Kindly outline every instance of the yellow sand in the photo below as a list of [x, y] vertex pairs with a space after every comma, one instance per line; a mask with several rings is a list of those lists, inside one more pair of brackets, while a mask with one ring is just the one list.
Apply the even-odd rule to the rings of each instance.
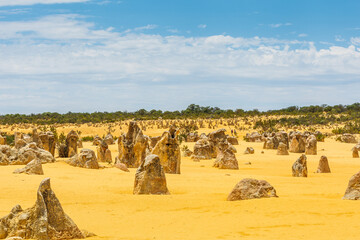
[[[66, 212], [80, 228], [96, 233], [98, 236], [90, 239], [135, 239], [140, 240], [151, 239], [178, 240], [192, 239], [196, 240], [227, 239], [358, 239], [360, 235], [359, 221], [360, 217], [360, 201], [342, 200], [349, 178], [360, 170], [360, 160], [351, 158], [352, 144], [339, 143], [327, 138], [325, 143], [318, 143], [318, 156], [308, 156], [309, 178], [295, 178], [291, 176], [291, 166], [300, 154], [291, 154], [287, 156], [277, 156], [275, 150], [265, 150], [261, 155], [262, 143], [248, 143], [241, 141], [236, 155], [240, 166], [240, 170], [220, 170], [212, 167], [213, 160], [193, 162], [188, 158], [182, 158], [181, 175], [166, 174], [167, 184], [171, 194], [167, 196], [140, 196], [132, 194], [135, 170], [130, 168], [130, 174], [115, 168], [107, 168], [100, 170], [92, 170], [72, 167], [60, 160], [56, 163], [43, 165], [45, 176], [12, 175], [13, 170], [20, 166], [0, 166], [1, 197], [0, 204], [0, 216], [6, 215], [16, 203], [25, 208], [31, 207], [36, 199], [36, 191], [41, 180], [47, 177], [51, 178], [52, 187]], [[237, 182], [248, 177], [266, 180], [276, 188], [279, 198], [226, 202], [227, 196]], [[329, 158], [332, 174], [315, 174], [321, 154]], [[255, 155], [244, 155], [243, 152], [248, 145], [255, 148]], [[117, 153], [116, 146], [111, 145], [113, 159]], [[95, 149], [90, 143], [84, 143], [84, 147]], [[184, 143], [192, 149], [195, 143]], [[251, 161], [251, 165], [244, 164]]]

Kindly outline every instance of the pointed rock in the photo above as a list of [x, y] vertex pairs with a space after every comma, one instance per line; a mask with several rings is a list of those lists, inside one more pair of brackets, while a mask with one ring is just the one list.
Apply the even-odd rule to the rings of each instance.
[[249, 199], [262, 198], [279, 197], [276, 195], [276, 191], [273, 186], [270, 185], [267, 181], [247, 178], [242, 180], [237, 184], [229, 195], [227, 199], [229, 201], [245, 200]]
[[29, 175], [44, 175], [44, 174], [41, 162], [37, 157], [36, 159], [35, 159], [28, 163], [25, 167], [20, 169], [16, 169], [13, 173], [17, 174], [24, 173], [28, 174]]

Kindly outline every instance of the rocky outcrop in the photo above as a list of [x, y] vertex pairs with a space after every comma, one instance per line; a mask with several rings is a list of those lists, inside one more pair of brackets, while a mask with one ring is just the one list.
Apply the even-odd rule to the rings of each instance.
[[112, 161], [112, 157], [110, 149], [108, 149], [108, 144], [103, 140], [97, 147], [97, 158], [99, 162], [104, 162], [111, 163]]
[[36, 143], [37, 146], [41, 148], [43, 148], [43, 144], [41, 139], [40, 138], [36, 128], [33, 128], [32, 133], [31, 141], [35, 143]]
[[307, 177], [308, 172], [307, 169], [307, 160], [306, 155], [302, 154], [299, 159], [296, 160], [292, 167], [292, 176], [297, 177]]
[[165, 194], [170, 194], [167, 187], [165, 173], [162, 166], [161, 167], [160, 158], [156, 155], [152, 154], [147, 156], [138, 169], [135, 176], [134, 189], [133, 193], [137, 195], [138, 194], [156, 194], [160, 195]]
[[121, 163], [116, 163], [114, 166], [119, 169], [125, 172], [130, 172], [126, 166], [125, 164]]
[[109, 145], [111, 145], [115, 143], [113, 136], [111, 133], [108, 133], [105, 137], [103, 141], [104, 141]]
[[40, 139], [42, 143], [43, 149], [49, 152], [54, 156], [55, 152], [55, 145], [56, 147], [55, 137], [53, 133], [49, 131], [47, 132], [41, 132], [39, 135], [39, 139]]
[[15, 148], [12, 149], [10, 146], [6, 145], [0, 145], [0, 165], [8, 165], [12, 163], [13, 162], [18, 159], [18, 150]]
[[317, 155], [317, 140], [315, 136], [314, 135], [310, 135], [307, 139], [306, 141], [305, 150], [305, 154], [310, 155]]
[[306, 136], [299, 132], [291, 132], [289, 136], [290, 136], [290, 142], [289, 151], [295, 153], [303, 153], [305, 152]]
[[235, 137], [231, 136], [227, 136], [227, 139], [230, 144], [235, 145], [239, 145], [238, 139]]
[[199, 140], [199, 137], [197, 133], [192, 133], [192, 132], [188, 134], [187, 133], [186, 140], [184, 141], [189, 142], [195, 142]]
[[82, 149], [79, 154], [76, 154], [68, 160], [66, 162], [70, 165], [76, 167], [86, 168], [91, 169], [99, 169], [99, 165], [94, 151], [90, 149]]
[[24, 173], [30, 175], [44, 175], [44, 174], [41, 162], [41, 161], [37, 158], [28, 163], [25, 167], [20, 169], [16, 169], [13, 173], [18, 174]]
[[360, 172], [358, 172], [350, 178], [347, 189], [346, 190], [345, 194], [343, 198], [343, 199], [350, 200], [359, 200], [360, 198]]
[[96, 135], [93, 140], [93, 145], [96, 146], [100, 145], [100, 144], [102, 140], [98, 135]]
[[145, 159], [147, 151], [149, 147], [148, 138], [143, 135], [142, 131], [138, 126], [135, 121], [129, 123], [129, 128], [127, 134], [121, 135], [118, 140], [118, 149], [119, 153], [118, 157], [119, 161], [123, 163], [128, 167], [132, 168], [139, 167]]
[[37, 201], [33, 207], [22, 211], [21, 205], [16, 205], [7, 216], [0, 219], [0, 234], [2, 238], [19, 237], [29, 239], [47, 240], [79, 239], [84, 238], [83, 234], [69, 216], [65, 214], [59, 201], [55, 194], [52, 190], [50, 184], [50, 179], [48, 178], [42, 181], [37, 192]]
[[186, 148], [187, 149], [182, 149], [182, 156], [185, 157], [191, 157], [193, 153], [190, 149]]
[[251, 147], [247, 147], [245, 151], [244, 150], [244, 154], [254, 154], [255, 152], [255, 150]]
[[1, 135], [0, 136], [0, 145], [6, 145], [7, 144], [6, 140], [6, 137]]
[[321, 156], [320, 161], [319, 159], [319, 164], [316, 172], [319, 173], [331, 173], [327, 157], [325, 156]]
[[217, 157], [215, 161], [213, 166], [220, 169], [239, 169], [238, 164], [238, 162], [234, 153], [229, 146], [228, 142], [226, 141], [219, 141], [217, 145]]
[[359, 158], [359, 156], [358, 149], [354, 148], [353, 147], [352, 154], [353, 158]]
[[248, 142], [261, 142], [262, 140], [262, 134], [261, 136], [258, 132], [255, 132], [251, 133], [247, 133], [245, 137], [245, 140]]
[[263, 180], [259, 180], [247, 178], [242, 180], [237, 184], [236, 185], [229, 195], [227, 199], [229, 201], [245, 200], [250, 199], [262, 198], [279, 197], [276, 195], [276, 191], [273, 186], [270, 185], [267, 181]]
[[79, 139], [77, 143], [78, 148], [83, 148], [83, 144], [81, 139]]
[[277, 150], [277, 155], [289, 155], [289, 152], [288, 152], [286, 144], [285, 144], [281, 142], [281, 144], [280, 142]]
[[158, 155], [160, 159], [161, 165], [163, 166], [165, 173], [180, 174], [181, 155], [180, 150], [180, 145], [178, 141], [177, 134], [178, 136], [178, 131], [175, 127], [171, 127], [170, 130], [163, 133], [162, 137], [156, 145], [152, 151], [152, 154]]
[[194, 148], [193, 154], [191, 157], [191, 159], [195, 161], [206, 160], [210, 159], [215, 156], [214, 155], [215, 151], [215, 147], [213, 143], [212, 143], [207, 139], [200, 139], [195, 143]]
[[357, 141], [354, 135], [348, 133], [344, 133], [340, 138], [340, 141], [346, 143], [357, 143]]
[[77, 152], [79, 136], [78, 135], [74, 130], [72, 130], [67, 134], [65, 145], [61, 145], [59, 149], [59, 157], [66, 158], [74, 156]]

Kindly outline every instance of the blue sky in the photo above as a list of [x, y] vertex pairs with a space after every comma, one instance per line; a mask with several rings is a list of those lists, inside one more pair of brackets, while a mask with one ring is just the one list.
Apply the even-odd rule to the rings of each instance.
[[191, 103], [229, 108], [258, 109], [266, 110], [294, 105], [327, 104], [348, 104], [359, 101], [357, 90], [360, 86], [360, 17], [358, 13], [360, 1], [304, 0], [300, 1], [260, 0], [152, 0], [0, 0], [0, 113], [22, 113], [82, 111], [133, 111], [141, 108], [171, 110], [183, 109]]

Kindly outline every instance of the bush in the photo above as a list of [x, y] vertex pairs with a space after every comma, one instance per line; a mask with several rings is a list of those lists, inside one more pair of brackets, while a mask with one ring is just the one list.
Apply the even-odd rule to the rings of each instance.
[[94, 138], [93, 136], [85, 136], [87, 137], [83, 137], [80, 139], [84, 142], [91, 142], [95, 139]]

